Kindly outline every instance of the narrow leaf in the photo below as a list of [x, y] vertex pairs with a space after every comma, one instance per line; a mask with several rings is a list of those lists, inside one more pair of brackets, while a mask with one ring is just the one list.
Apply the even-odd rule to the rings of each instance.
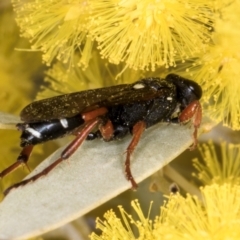
[[[132, 137], [128, 136], [124, 140], [106, 143], [100, 140], [86, 141], [83, 144], [69, 160], [59, 165], [46, 176], [24, 186], [12, 190], [0, 204], [0, 239], [24, 239], [33, 237], [61, 226], [81, 216], [131, 187], [129, 182], [125, 179], [124, 170], [125, 151]], [[188, 147], [192, 141], [192, 130], [187, 126], [163, 124], [159, 124], [143, 132], [143, 136], [132, 158], [132, 173], [138, 183], [161, 168], [168, 163]], [[63, 148], [55, 152], [38, 166], [28, 177], [34, 175], [43, 169], [59, 157]]]

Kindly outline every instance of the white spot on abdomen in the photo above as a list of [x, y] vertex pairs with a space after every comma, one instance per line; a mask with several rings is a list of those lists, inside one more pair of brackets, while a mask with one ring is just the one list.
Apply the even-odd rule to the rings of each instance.
[[30, 133], [35, 137], [37, 138], [41, 138], [41, 133], [36, 130], [32, 128], [29, 127], [24, 130]]
[[132, 87], [135, 89], [140, 89], [145, 88], [145, 85], [141, 83], [137, 83]]
[[60, 122], [63, 127], [66, 128], [68, 127], [68, 121], [64, 118], [65, 119], [60, 119]]

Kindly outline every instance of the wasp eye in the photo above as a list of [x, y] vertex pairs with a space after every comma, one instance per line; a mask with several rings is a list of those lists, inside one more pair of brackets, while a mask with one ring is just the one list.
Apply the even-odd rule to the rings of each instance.
[[194, 95], [197, 101], [198, 100], [202, 97], [202, 89], [196, 82], [189, 80], [185, 79], [183, 82], [186, 87], [186, 92], [185, 94], [190, 96], [191, 95], [193, 96]]
[[185, 86], [186, 85], [188, 93], [191, 94], [195, 95], [198, 101], [202, 96], [202, 89], [196, 82], [189, 80], [185, 79], [184, 82]]
[[188, 104], [195, 100], [199, 100], [201, 98], [202, 94], [202, 88], [195, 82], [191, 80], [187, 79], [184, 78], [175, 74], [169, 74], [168, 76], [167, 74], [166, 80], [172, 83], [176, 86], [177, 89], [178, 99], [186, 104]]

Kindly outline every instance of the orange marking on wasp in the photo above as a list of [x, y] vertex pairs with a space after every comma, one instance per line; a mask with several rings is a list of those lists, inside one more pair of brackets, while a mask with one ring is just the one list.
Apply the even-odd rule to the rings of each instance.
[[84, 118], [85, 122], [87, 122], [91, 120], [96, 118], [97, 117], [105, 115], [108, 112], [107, 108], [103, 107], [99, 108], [95, 110], [89, 112], [83, 113], [81, 115], [83, 120]]
[[201, 105], [199, 101], [195, 100], [196, 101], [191, 102], [181, 113], [179, 116], [179, 122], [182, 123], [189, 121], [191, 118], [193, 123], [194, 128], [193, 137], [194, 142], [192, 146], [190, 146], [190, 150], [194, 150], [196, 147], [198, 142], [197, 139], [197, 131], [200, 126], [202, 118], [202, 109]]
[[114, 130], [112, 122], [109, 119], [106, 124], [102, 125], [100, 125], [99, 129], [101, 133], [104, 140], [107, 141], [111, 140], [111, 139], [113, 135]]

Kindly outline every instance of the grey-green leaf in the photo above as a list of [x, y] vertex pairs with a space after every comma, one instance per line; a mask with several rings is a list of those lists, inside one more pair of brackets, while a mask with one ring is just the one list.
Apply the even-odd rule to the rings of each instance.
[[[25, 186], [12, 190], [0, 204], [0, 239], [23, 239], [33, 237], [56, 228], [81, 216], [131, 187], [130, 183], [125, 179], [124, 170], [125, 151], [132, 137], [128, 136], [122, 141], [111, 142], [107, 143], [100, 140], [96, 140], [84, 143], [69, 160], [61, 164], [47, 175], [36, 181]], [[143, 136], [132, 158], [132, 173], [138, 183], [155, 172], [168, 163], [188, 147], [192, 141], [192, 130], [187, 126], [159, 124], [144, 132]], [[52, 162], [58, 158], [63, 148], [55, 152], [38, 166], [29, 176], [36, 174]]]

